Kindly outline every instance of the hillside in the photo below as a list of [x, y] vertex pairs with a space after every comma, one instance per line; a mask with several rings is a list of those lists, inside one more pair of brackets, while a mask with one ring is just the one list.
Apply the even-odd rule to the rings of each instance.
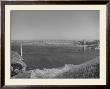
[[27, 66], [23, 61], [24, 60], [17, 52], [11, 51], [11, 76], [14, 76], [21, 72], [24, 72], [25, 71]]
[[83, 64], [77, 65], [70, 64], [66, 64], [64, 67], [58, 68], [47, 69], [41, 70], [38, 69], [34, 70], [31, 71], [31, 78], [99, 78], [99, 60], [100, 59], [96, 58], [92, 60]]
[[77, 65], [73, 66], [73, 65], [68, 66], [69, 68], [70, 69], [66, 71], [59, 75], [55, 76], [55, 78], [99, 78], [99, 60], [100, 59], [96, 58], [92, 60], [83, 64], [79, 65], [75, 66]]
[[28, 66], [22, 61], [24, 60], [17, 52], [11, 51], [11, 63], [16, 63], [20, 64], [24, 67]]
[[94, 59], [79, 65], [67, 64], [64, 66], [60, 68], [45, 69], [42, 70], [38, 69], [27, 71], [23, 73], [20, 73], [16, 76], [13, 78], [34, 78], [32, 79], [41, 78], [99, 78], [99, 58], [96, 58]]

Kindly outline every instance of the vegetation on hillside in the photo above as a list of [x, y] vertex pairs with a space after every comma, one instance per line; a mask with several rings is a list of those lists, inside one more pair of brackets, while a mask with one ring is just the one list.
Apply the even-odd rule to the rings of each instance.
[[19, 73], [24, 72], [25, 71], [27, 66], [23, 61], [23, 59], [17, 52], [11, 51], [11, 77], [12, 77], [18, 74]]
[[14, 78], [31, 78], [35, 79], [40, 78], [44, 79], [49, 78], [57, 78], [55, 79], [60, 78], [71, 78], [75, 79], [78, 78], [76, 79], [87, 78], [99, 78], [99, 59], [97, 58], [94, 59], [89, 61], [85, 63], [79, 65], [67, 64], [64, 66], [60, 68], [42, 69], [44, 70], [36, 69], [32, 70], [23, 72], [24, 73], [19, 73], [19, 74], [13, 77]]
[[66, 64], [64, 67], [58, 68], [46, 69], [42, 70], [38, 69], [34, 70], [31, 71], [31, 78], [99, 78], [99, 61], [98, 60], [100, 59], [96, 58], [92, 60], [83, 64], [77, 65], [70, 64]]
[[97, 58], [95, 59], [93, 59], [93, 60], [83, 64], [76, 66], [71, 66], [70, 70], [68, 70], [65, 72], [57, 76], [54, 77], [57, 78], [99, 78], [99, 61], [98, 60], [100, 59]]

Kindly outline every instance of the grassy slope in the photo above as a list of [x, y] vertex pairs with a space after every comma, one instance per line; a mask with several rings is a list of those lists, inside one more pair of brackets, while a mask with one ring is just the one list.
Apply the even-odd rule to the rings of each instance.
[[14, 77], [17, 78], [34, 78], [32, 79], [37, 78], [99, 78], [99, 58], [96, 58], [94, 59], [79, 65], [76, 65], [68, 64], [63, 67], [59, 68], [45, 69], [42, 70], [38, 69], [33, 70], [24, 72], [25, 73], [21, 73]]
[[67, 64], [63, 67], [61, 68], [54, 68], [50, 69], [38, 70], [40, 69], [32, 70], [31, 73], [31, 78], [99, 78], [99, 59], [97, 58], [94, 59], [85, 63], [79, 65]]
[[55, 77], [58, 78], [99, 78], [99, 60], [100, 59], [96, 58], [92, 60], [83, 64], [71, 67], [70, 69], [63, 73]]

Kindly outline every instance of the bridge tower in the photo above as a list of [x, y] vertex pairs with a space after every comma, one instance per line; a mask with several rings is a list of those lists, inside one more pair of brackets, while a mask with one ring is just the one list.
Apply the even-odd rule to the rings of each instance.
[[23, 51], [22, 47], [22, 43], [21, 41], [20, 52], [21, 58], [23, 55]]

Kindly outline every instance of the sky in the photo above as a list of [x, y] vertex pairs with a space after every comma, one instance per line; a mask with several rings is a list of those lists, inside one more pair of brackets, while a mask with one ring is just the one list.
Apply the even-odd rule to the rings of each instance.
[[22, 11], [11, 11], [11, 31], [11, 40], [54, 40], [52, 39], [59, 40], [92, 40], [96, 39], [95, 40], [99, 39], [99, 11], [97, 10], [67, 10], [61, 11], [63, 10], [50, 10], [52, 11], [46, 10], [36, 10], [26, 11], [20, 10]]

